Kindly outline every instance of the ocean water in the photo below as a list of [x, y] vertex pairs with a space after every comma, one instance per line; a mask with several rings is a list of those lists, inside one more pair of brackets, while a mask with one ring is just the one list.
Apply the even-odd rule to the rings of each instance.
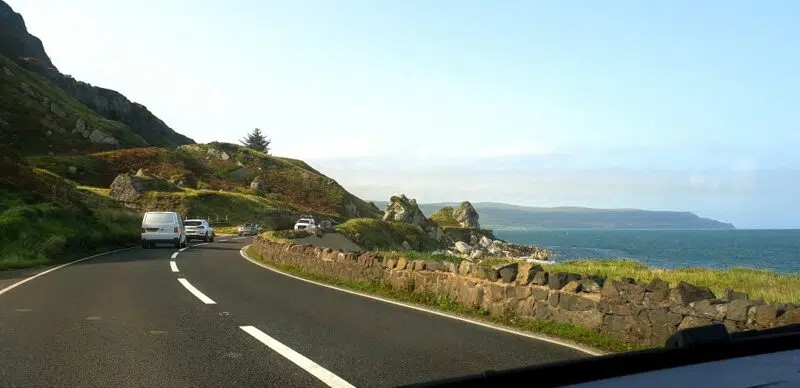
[[664, 268], [685, 267], [703, 267], [718, 268], [743, 267], [769, 269], [782, 273], [800, 272], [800, 230], [541, 230], [537, 231], [494, 231], [497, 237], [513, 243], [543, 246], [553, 250], [556, 262], [579, 258], [633, 258], [651, 266]]

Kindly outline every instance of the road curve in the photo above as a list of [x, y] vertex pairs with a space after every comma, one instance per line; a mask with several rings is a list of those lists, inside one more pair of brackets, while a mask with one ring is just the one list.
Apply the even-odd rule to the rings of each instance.
[[31, 280], [0, 295], [0, 380], [3, 386], [164, 386], [177, 387], [262, 386], [301, 387], [393, 386], [475, 373], [490, 369], [501, 369], [588, 356], [576, 350], [326, 288], [268, 271], [240, 257], [239, 250], [251, 239], [229, 238], [177, 252], [172, 249], [130, 249], [76, 263]]

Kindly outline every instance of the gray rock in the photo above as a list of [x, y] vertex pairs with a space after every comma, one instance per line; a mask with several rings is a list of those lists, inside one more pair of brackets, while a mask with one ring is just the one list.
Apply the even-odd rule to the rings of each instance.
[[646, 291], [651, 292], [662, 290], [669, 290], [670, 286], [669, 283], [659, 278], [654, 278], [646, 287]]
[[681, 322], [678, 327], [678, 330], [709, 325], [713, 322], [707, 318], [703, 318], [691, 316], [685, 316]]
[[220, 160], [225, 161], [230, 160], [230, 156], [227, 152], [220, 150], [218, 150], [212, 147], [209, 147], [207, 151], [207, 153], [208, 153]]
[[584, 277], [581, 281], [581, 288], [582, 292], [594, 293], [598, 293], [600, 292], [605, 281], [602, 277], [595, 275], [589, 275]]
[[493, 270], [498, 271], [500, 278], [505, 282], [510, 283], [516, 280], [518, 272], [518, 268], [519, 264], [517, 263], [509, 263], [507, 264], [500, 264], [493, 267]]
[[458, 241], [454, 244], [454, 248], [456, 252], [464, 254], [470, 254], [472, 249], [472, 247], [468, 245], [468, 244], [462, 241]]
[[595, 309], [596, 303], [590, 299], [576, 295], [566, 293], [562, 293], [559, 298], [559, 302], [558, 307], [564, 309], [571, 311], [587, 311]]
[[563, 288], [563, 292], [576, 293], [581, 292], [582, 289], [581, 282], [582, 281], [575, 280], [568, 282]]
[[669, 298], [672, 303], [682, 306], [686, 306], [693, 302], [704, 299], [715, 299], [715, 296], [709, 288], [695, 286], [683, 281], [681, 281], [676, 288], [670, 290]]
[[536, 272], [531, 280], [531, 284], [538, 285], [548, 285], [549, 283], [549, 276], [548, 272], [544, 271], [540, 271]]
[[565, 286], [571, 281], [577, 280], [581, 280], [581, 275], [573, 273], [560, 272], [556, 272], [549, 275], [548, 282], [549, 287], [554, 290], [559, 290]]
[[479, 245], [482, 247], [486, 248], [491, 247], [492, 243], [492, 240], [485, 236], [483, 236], [480, 238]]
[[480, 249], [473, 249], [470, 255], [470, 259], [474, 261], [475, 260], [479, 260], [483, 258], [484, 256], [484, 251]]
[[119, 146], [119, 141], [112, 136], [102, 131], [96, 129], [91, 132], [89, 136], [89, 140], [93, 143], [98, 144], [107, 144], [112, 145]]
[[404, 240], [401, 245], [401, 249], [405, 251], [412, 251], [413, 249], [410, 244], [406, 241]]
[[76, 166], [68, 166], [68, 168], [67, 169], [70, 174], [76, 174], [78, 170]]
[[728, 307], [728, 304], [723, 301], [715, 299], [704, 299], [691, 304], [696, 313], [695, 315], [699, 317], [711, 319], [716, 321], [720, 321], [724, 319], [726, 315]]
[[398, 196], [392, 196], [386, 207], [383, 218], [384, 221], [394, 221], [406, 223], [419, 226], [426, 230], [430, 229], [430, 224], [429, 222], [422, 212], [414, 199], [410, 199], [403, 195]]
[[758, 305], [763, 304], [763, 302], [758, 301], [754, 301], [743, 299], [737, 299], [729, 302], [726, 317], [726, 319], [734, 321], [742, 322], [746, 322], [748, 317], [749, 312], [751, 308]]
[[463, 228], [471, 228], [478, 229], [480, 228], [479, 221], [479, 215], [470, 202], [464, 200], [458, 207], [454, 209], [453, 214], [454, 217], [459, 223]]
[[259, 177], [255, 178], [250, 184], [250, 189], [261, 192], [265, 190], [266, 189], [266, 185], [264, 181], [264, 180]]
[[724, 295], [724, 299], [731, 301], [734, 300], [749, 299], [749, 295], [747, 293], [743, 292], [737, 292], [730, 288], [728, 288], [727, 290], [726, 288]]

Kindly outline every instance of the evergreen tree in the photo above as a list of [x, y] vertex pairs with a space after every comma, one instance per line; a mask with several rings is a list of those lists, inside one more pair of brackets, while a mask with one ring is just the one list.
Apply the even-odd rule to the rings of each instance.
[[262, 134], [260, 128], [255, 128], [252, 132], [248, 134], [245, 138], [239, 141], [246, 147], [258, 151], [266, 153], [270, 153], [269, 152], [271, 141], [267, 137]]

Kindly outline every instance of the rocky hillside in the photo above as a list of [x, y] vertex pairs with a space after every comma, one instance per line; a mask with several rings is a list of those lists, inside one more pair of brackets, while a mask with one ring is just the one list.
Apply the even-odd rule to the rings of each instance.
[[[223, 191], [234, 194], [250, 195], [270, 200], [273, 207], [283, 204], [287, 207], [332, 215], [338, 218], [377, 217], [379, 210], [348, 192], [335, 181], [320, 173], [301, 161], [273, 156], [228, 143], [183, 145], [174, 151], [155, 147], [118, 150], [78, 156], [47, 156], [29, 157], [28, 161], [33, 165], [70, 179], [81, 185], [103, 188], [109, 188], [119, 174], [135, 174], [140, 171], [174, 185], [182, 193], [193, 190]], [[155, 191], [170, 192], [160, 189]]]
[[[2, 101], [0, 117], [6, 124], [0, 136], [0, 141], [19, 145], [25, 154], [95, 150], [102, 148], [160, 146], [173, 148], [178, 145], [195, 143], [191, 139], [174, 131], [142, 105], [131, 101], [118, 92], [94, 86], [61, 73], [52, 62], [39, 39], [28, 32], [21, 15], [13, 11], [9, 5], [0, 0], [0, 53], [3, 64], [3, 88], [0, 94]], [[40, 144], [25, 138], [36, 138], [41, 135], [52, 136], [53, 141]], [[87, 115], [80, 107], [80, 103], [97, 115]], [[17, 67], [10, 65], [8, 59], [29, 72], [23, 72]], [[58, 140], [61, 134], [68, 135], [63, 144]], [[83, 136], [83, 141], [75, 135]]]

